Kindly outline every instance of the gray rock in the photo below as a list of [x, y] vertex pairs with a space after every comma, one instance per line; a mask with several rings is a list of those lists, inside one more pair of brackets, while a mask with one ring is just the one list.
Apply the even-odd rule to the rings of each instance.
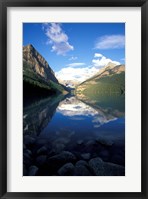
[[36, 158], [36, 162], [37, 166], [43, 166], [41, 165], [45, 164], [47, 157], [46, 155], [41, 155]]
[[35, 138], [32, 137], [28, 135], [24, 136], [23, 144], [24, 143], [26, 145], [31, 145], [35, 143]]
[[78, 140], [77, 143], [79, 145], [83, 144], [83, 140]]
[[83, 160], [79, 160], [78, 163], [77, 161], [75, 166], [83, 166], [88, 167], [88, 163], [87, 162]]
[[35, 176], [36, 175], [38, 171], [38, 167], [37, 167], [34, 165], [30, 167], [29, 170], [28, 176]]
[[125, 167], [112, 163], [109, 163], [109, 162], [105, 164], [105, 170], [109, 177], [110, 176], [124, 176], [125, 174]]
[[24, 150], [23, 157], [23, 163], [28, 167], [32, 165], [32, 159], [30, 155], [25, 151]]
[[43, 154], [47, 153], [47, 148], [44, 146], [43, 146], [37, 150], [37, 155]]
[[104, 176], [104, 173], [103, 162], [101, 158], [94, 158], [89, 161], [89, 165], [93, 173], [98, 176]]
[[83, 153], [85, 154], [81, 154], [81, 157], [86, 160], [89, 160], [91, 155], [90, 153]]
[[112, 163], [102, 162], [104, 161], [100, 158], [93, 158], [95, 159], [91, 159], [89, 162], [89, 165], [93, 173], [98, 176], [123, 176], [125, 171], [125, 168], [119, 165], [117, 165]]
[[101, 150], [103, 151], [99, 152], [98, 156], [99, 154], [99, 158], [100, 156], [104, 161], [108, 161], [109, 159], [109, 155], [110, 155], [108, 150]]
[[35, 144], [39, 147], [43, 146], [47, 143], [47, 139], [39, 139], [37, 140], [36, 140]]
[[89, 140], [86, 144], [86, 146], [94, 146], [95, 145], [95, 141], [93, 140]]
[[109, 152], [106, 150], [102, 150], [99, 154], [99, 156], [108, 157], [109, 156]]
[[114, 142], [113, 141], [102, 137], [98, 137], [96, 140], [96, 142], [100, 143], [100, 144], [108, 146], [112, 146]]
[[113, 159], [111, 159], [113, 163], [117, 164], [121, 164], [124, 165], [125, 163], [125, 157], [117, 154], [116, 154], [111, 158]]
[[61, 152], [61, 153], [48, 158], [47, 162], [49, 166], [49, 168], [56, 169], [58, 169], [65, 164], [69, 162], [73, 162], [72, 163], [76, 161], [76, 159], [75, 155], [68, 151], [65, 151]]
[[61, 153], [51, 157], [52, 158], [48, 158], [53, 160], [55, 159], [56, 160], [64, 160], [65, 161], [70, 160], [74, 161], [72, 160], [76, 160], [76, 159], [75, 155], [68, 151], [65, 151], [61, 152]]
[[53, 147], [53, 151], [56, 153], [58, 153], [62, 151], [63, 149], [64, 151], [65, 145], [61, 143], [56, 143]]
[[87, 168], [88, 167], [86, 167], [83, 165], [76, 165], [74, 172], [74, 175], [77, 176], [91, 176], [91, 174]]
[[65, 144], [69, 143], [70, 139], [66, 137], [61, 137], [63, 138], [59, 138], [55, 140], [54, 144], [59, 143]]
[[64, 165], [58, 170], [58, 174], [61, 176], [72, 176], [74, 172], [74, 168], [75, 168], [73, 164], [72, 163], [68, 163]]
[[23, 155], [24, 159], [27, 159], [31, 160], [30, 154], [26, 151], [24, 151]]
[[32, 156], [32, 151], [28, 149], [24, 151], [30, 156]]

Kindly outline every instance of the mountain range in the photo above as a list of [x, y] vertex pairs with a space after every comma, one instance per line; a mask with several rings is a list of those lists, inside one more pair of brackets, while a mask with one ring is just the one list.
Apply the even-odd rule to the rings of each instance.
[[116, 65], [113, 63], [109, 63], [101, 69], [95, 75], [81, 83], [70, 81], [61, 80], [59, 82], [53, 71], [47, 62], [43, 57], [33, 46], [34, 45], [29, 44], [29, 45], [23, 47], [23, 87], [24, 95], [49, 95], [58, 94], [63, 93], [61, 94], [66, 94], [71, 91], [68, 87], [75, 88], [75, 93], [79, 99], [84, 100], [90, 97], [94, 96], [98, 97], [98, 95], [104, 95], [104, 93], [108, 93], [113, 94], [117, 93], [121, 95], [125, 93], [125, 65]]

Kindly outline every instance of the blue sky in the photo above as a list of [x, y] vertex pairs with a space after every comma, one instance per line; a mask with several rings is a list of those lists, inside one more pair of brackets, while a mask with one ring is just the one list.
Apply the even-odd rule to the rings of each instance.
[[101, 68], [109, 62], [112, 62], [116, 64], [124, 64], [125, 52], [125, 23], [23, 23], [23, 47], [31, 43], [41, 55], [46, 59], [50, 66], [56, 74], [59, 79], [66, 79], [64, 80], [73, 79], [82, 81], [88, 78], [96, 73]]

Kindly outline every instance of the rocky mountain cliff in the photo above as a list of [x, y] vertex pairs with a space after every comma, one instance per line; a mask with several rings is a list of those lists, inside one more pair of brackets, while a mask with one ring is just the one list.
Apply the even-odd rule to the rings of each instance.
[[24, 93], [28, 94], [33, 92], [35, 94], [45, 94], [49, 95], [50, 94], [62, 92], [61, 93], [67, 92], [66, 90], [65, 92], [65, 87], [58, 82], [53, 71], [47, 62], [37, 50], [30, 44], [28, 45], [23, 47], [23, 71]]
[[53, 71], [50, 67], [46, 60], [42, 57], [36, 49], [30, 44], [24, 47], [23, 48], [23, 60], [29, 64], [30, 66], [30, 70], [31, 68], [33, 72], [36, 73], [42, 77], [47, 80], [51, 80], [57, 83], [58, 83], [58, 80], [57, 80]]

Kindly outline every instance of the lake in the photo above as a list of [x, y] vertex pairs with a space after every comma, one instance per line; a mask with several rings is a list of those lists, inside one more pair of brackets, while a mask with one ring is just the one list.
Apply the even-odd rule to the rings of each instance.
[[110, 176], [125, 175], [125, 113], [124, 96], [116, 95], [115, 94], [111, 96], [102, 96], [98, 101], [94, 100], [81, 100], [76, 96], [72, 95], [66, 96], [61, 95], [43, 99], [38, 99], [30, 103], [25, 103], [23, 114], [23, 126], [24, 162], [23, 171], [24, 175], [57, 176], [91, 176], [95, 175]]

